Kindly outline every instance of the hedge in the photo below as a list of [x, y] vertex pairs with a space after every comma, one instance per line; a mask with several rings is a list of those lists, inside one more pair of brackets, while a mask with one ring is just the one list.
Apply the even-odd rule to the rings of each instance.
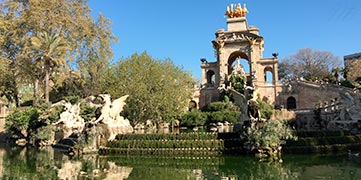
[[221, 148], [222, 150], [224, 145], [222, 140], [123, 140], [119, 141], [115, 141], [108, 143], [107, 147], [114, 148], [182, 148], [213, 149], [220, 150]]
[[238, 133], [214, 133], [198, 132], [196, 133], [165, 134], [130, 134], [118, 135], [116, 140], [108, 143], [106, 147], [102, 147], [99, 152], [102, 154], [111, 154], [115, 153], [122, 154], [219, 154], [225, 152], [230, 153], [240, 153], [243, 146], [243, 141]]
[[341, 144], [345, 144], [360, 143], [361, 141], [361, 136], [333, 136], [331, 137], [316, 137], [300, 138], [299, 137], [297, 141], [287, 141], [286, 145], [284, 146], [313, 146], [326, 145]]
[[194, 139], [203, 140], [201, 139], [206, 140], [217, 139], [218, 135], [217, 133], [205, 132], [197, 132], [192, 133], [188, 133], [170, 134], [127, 134], [119, 135], [115, 138], [118, 140], [196, 140]]
[[296, 133], [298, 137], [321, 137], [338, 136], [347, 136], [352, 135], [349, 132], [345, 131], [297, 131]]

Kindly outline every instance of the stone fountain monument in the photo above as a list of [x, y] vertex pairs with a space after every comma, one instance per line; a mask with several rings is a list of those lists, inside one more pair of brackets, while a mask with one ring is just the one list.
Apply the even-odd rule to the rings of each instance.
[[[126, 103], [125, 102], [129, 95], [126, 95], [112, 101], [109, 94], [100, 94], [99, 97], [101, 97], [104, 102], [100, 104], [94, 103], [95, 97], [89, 97], [77, 104], [73, 105], [69, 102], [63, 101], [54, 104], [53, 106], [61, 105], [64, 106], [64, 110], [60, 115], [60, 120], [52, 124], [54, 126], [58, 126], [63, 125], [60, 129], [62, 136], [58, 137], [57, 141], [54, 147], [64, 149], [69, 153], [77, 154], [78, 153], [85, 153], [96, 152], [101, 145], [106, 141], [113, 141], [118, 134], [133, 133], [133, 128], [130, 124], [129, 120], [120, 115]], [[80, 104], [83, 103], [87, 106], [100, 108], [100, 113], [99, 117], [85, 123], [83, 118], [80, 115]]]

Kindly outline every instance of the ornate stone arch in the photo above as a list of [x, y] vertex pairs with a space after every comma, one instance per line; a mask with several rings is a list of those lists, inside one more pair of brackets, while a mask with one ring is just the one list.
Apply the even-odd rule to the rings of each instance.
[[[228, 68], [227, 66], [228, 70], [228, 74], [230, 74], [232, 70], [232, 64], [238, 59], [244, 59], [248, 61], [248, 63], [250, 63], [249, 60], [250, 62], [249, 58], [244, 52], [240, 51], [235, 51], [231, 53], [228, 58], [227, 64]], [[250, 67], [249, 68], [250, 70]]]

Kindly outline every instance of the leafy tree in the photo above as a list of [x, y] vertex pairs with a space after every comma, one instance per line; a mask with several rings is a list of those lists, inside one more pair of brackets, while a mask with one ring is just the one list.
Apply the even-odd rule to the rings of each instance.
[[344, 69], [346, 69], [345, 72], [346, 79], [354, 86], [360, 88], [361, 88], [361, 61], [356, 61], [358, 60], [350, 62], [350, 64]]
[[[7, 89], [11, 96], [7, 99], [14, 99], [18, 105], [18, 92], [20, 87], [25, 83], [34, 82], [34, 96], [37, 97], [37, 85], [40, 84], [47, 88], [44, 93], [46, 101], [48, 101], [49, 83], [48, 79], [52, 80], [52, 84], [58, 83], [59, 86], [63, 83], [58, 80], [65, 79], [58, 76], [66, 74], [59, 71], [72, 69], [78, 65], [80, 70], [80, 66], [84, 66], [84, 59], [92, 58], [96, 61], [100, 59], [107, 62], [111, 58], [112, 52], [110, 44], [116, 39], [111, 30], [109, 20], [100, 15], [97, 20], [94, 20], [86, 0], [47, 0], [15, 1], [5, 0], [0, 3], [0, 57], [10, 61], [8, 76], [5, 83], [9, 85]], [[63, 55], [54, 52], [52, 55], [43, 50], [55, 49], [60, 53], [60, 45], [56, 49], [55, 45], [59, 43], [68, 47]], [[65, 60], [60, 63], [51, 64], [57, 59]], [[53, 45], [47, 46], [50, 42], [45, 40], [52, 40]], [[56, 65], [66, 65], [64, 69]], [[37, 63], [43, 60], [50, 63]], [[59, 68], [55, 72], [55, 67]], [[33, 52], [37, 49], [38, 53]], [[42, 55], [43, 59], [39, 59]], [[80, 72], [86, 73], [84, 70]], [[87, 86], [91, 88], [94, 86]]]
[[299, 50], [296, 54], [287, 57], [280, 62], [279, 67], [279, 75], [280, 79], [285, 79], [303, 78], [306, 80], [314, 81], [315, 80], [322, 80], [326, 78], [329, 78], [332, 70], [340, 66], [341, 62], [339, 58], [331, 53], [332, 52], [324, 51], [313, 50], [311, 49], [308, 48]]
[[130, 58], [122, 59], [110, 69], [112, 72], [108, 74], [107, 91], [114, 97], [119, 97], [126, 94], [130, 95], [127, 100], [127, 104], [124, 110], [126, 117], [134, 123], [143, 122], [150, 119], [158, 123], [165, 121], [170, 121], [172, 116], [175, 116], [180, 114], [187, 110], [190, 98], [193, 92], [193, 86], [195, 81], [189, 73], [176, 66], [169, 60], [158, 60], [154, 59], [145, 52], [139, 55], [134, 53]]
[[57, 80], [61, 82], [55, 84], [51, 91], [50, 92], [50, 101], [52, 102], [56, 102], [60, 101], [67, 98], [68, 97], [72, 96], [83, 97], [85, 94], [85, 80], [80, 76], [79, 72], [69, 70], [68, 72], [64, 71], [60, 72], [63, 73], [67, 73], [67, 75], [61, 75], [60, 77], [65, 79]]
[[34, 52], [35, 61], [40, 64], [40, 67], [44, 69], [45, 77], [45, 102], [49, 104], [49, 95], [50, 89], [49, 84], [50, 76], [56, 68], [62, 67], [66, 65], [66, 63], [64, 59], [64, 55], [68, 49], [67, 45], [59, 35], [60, 34], [50, 33], [46, 32], [41, 32], [36, 36], [31, 37], [31, 42], [32, 46], [31, 47]]
[[83, 50], [81, 58], [80, 57], [78, 61], [78, 67], [85, 82], [84, 92], [86, 96], [91, 95], [99, 94], [105, 91], [106, 87], [104, 84], [107, 80], [106, 79], [107, 75], [110, 65], [109, 60], [112, 58], [113, 54], [111, 47], [111, 42], [116, 42], [117, 38], [114, 36], [110, 27], [111, 22], [103, 16], [99, 14], [98, 21], [94, 24], [94, 28], [92, 30], [92, 36], [86, 39], [85, 43], [88, 44], [88, 48]]

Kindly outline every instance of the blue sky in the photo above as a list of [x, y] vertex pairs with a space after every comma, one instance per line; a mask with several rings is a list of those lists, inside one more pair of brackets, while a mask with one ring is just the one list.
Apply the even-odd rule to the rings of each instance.
[[112, 30], [119, 39], [119, 43], [113, 44], [114, 57], [112, 59], [116, 61], [123, 57], [129, 57], [132, 53], [147, 51], [153, 58], [160, 59], [170, 58], [175, 64], [192, 73], [196, 79], [201, 79], [200, 58], [206, 58], [210, 62], [215, 61], [214, 52], [211, 41], [215, 38], [214, 33], [221, 28], [226, 29], [226, 19], [224, 15], [226, 7], [232, 3], [246, 3], [249, 11], [247, 15], [248, 24], [257, 26], [260, 30], [260, 35], [264, 37], [265, 45], [264, 57], [271, 57], [272, 52], [279, 52], [279, 60], [296, 53], [299, 49], [306, 48], [329, 51], [343, 59], [344, 55], [361, 52], [361, 0], [256, 0], [231, 1], [226, 0], [110, 0], [89, 0], [89, 4], [94, 14], [101, 13], [112, 21]]

